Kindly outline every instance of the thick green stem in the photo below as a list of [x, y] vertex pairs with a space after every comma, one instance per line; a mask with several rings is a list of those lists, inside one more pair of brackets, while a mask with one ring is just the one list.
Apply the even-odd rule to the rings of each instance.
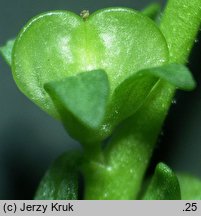
[[[109, 146], [105, 152], [105, 164], [92, 164], [87, 167], [86, 180], [86, 192], [85, 190], [86, 199], [122, 199], [124, 200], [136, 198], [139, 191], [141, 182], [153, 150], [156, 139], [166, 114], [172, 98], [173, 90], [172, 86], [166, 84], [167, 88], [164, 90], [164, 83], [160, 81], [155, 87], [150, 97], [140, 110], [131, 118], [124, 122], [114, 135]], [[166, 101], [166, 97], [170, 99]], [[153, 108], [155, 112], [151, 112]]]
[[[175, 92], [175, 88], [166, 83], [159, 81], [152, 91], [149, 98], [136, 114], [122, 124], [121, 128], [117, 129], [113, 136], [109, 146], [104, 152], [104, 164], [96, 163], [88, 163], [85, 170], [85, 182], [86, 180], [85, 195], [86, 199], [136, 199], [140, 189], [141, 183], [148, 165], [163, 123], [168, 111]], [[201, 21], [201, 0], [169, 0], [161, 21], [161, 29], [167, 40], [170, 53], [170, 63], [185, 63], [195, 40]]]
[[192, 47], [195, 41], [198, 31], [200, 27], [201, 19], [201, 0], [169, 0], [164, 12], [164, 14], [162, 18], [160, 27], [166, 39], [169, 48], [170, 56], [170, 62], [181, 63], [186, 63]]

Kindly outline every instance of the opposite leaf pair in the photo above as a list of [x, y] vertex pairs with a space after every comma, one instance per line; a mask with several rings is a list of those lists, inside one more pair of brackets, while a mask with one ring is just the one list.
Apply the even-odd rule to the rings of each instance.
[[[80, 172], [80, 166], [82, 163], [82, 156], [81, 152], [66, 152], [59, 157], [51, 166], [46, 173], [41, 182], [35, 195], [35, 200], [77, 200], [82, 198], [82, 194], [83, 189], [81, 185]], [[179, 174], [175, 175], [171, 169], [167, 165], [160, 163], [155, 167], [155, 172], [151, 180], [147, 181], [147, 184], [143, 184], [142, 189], [142, 193], [139, 199], [150, 200], [178, 200], [180, 199], [185, 200], [189, 200], [193, 199], [200, 200], [201, 198], [200, 190], [201, 188], [201, 181], [194, 177], [186, 174]], [[191, 182], [191, 187], [189, 187], [189, 182]]]
[[[125, 80], [115, 89], [114, 94], [110, 98], [110, 84], [106, 72], [102, 70], [98, 70], [81, 73], [75, 76], [63, 79], [65, 80], [53, 82], [46, 84], [46, 90], [50, 95], [54, 103], [56, 108], [68, 130], [73, 137], [83, 142], [89, 142], [89, 136], [92, 141], [97, 139], [104, 138], [109, 135], [117, 124], [134, 113], [143, 103], [159, 79], [162, 79], [172, 84], [177, 88], [185, 90], [190, 90], [195, 87], [195, 83], [189, 71], [184, 65], [172, 64], [154, 68], [146, 69], [135, 73]], [[10, 40], [5, 46], [0, 49], [9, 64], [11, 64], [11, 53], [15, 40]]]
[[[142, 14], [131, 9], [121, 8], [111, 8], [100, 10], [83, 20], [82, 18], [68, 11], [59, 11], [46, 13], [33, 18], [23, 29], [16, 40], [13, 51], [12, 60], [8, 58], [11, 63], [14, 78], [21, 91], [44, 110], [54, 117], [61, 119], [68, 130], [71, 136], [83, 143], [88, 143], [99, 142], [108, 137], [119, 123], [135, 113], [144, 102], [159, 79], [162, 79], [170, 83], [179, 88], [189, 90], [193, 88], [195, 84], [187, 68], [181, 65], [172, 64], [168, 65], [169, 54], [167, 45], [164, 36], [154, 22]], [[12, 40], [8, 46], [12, 45]], [[44, 88], [45, 84], [47, 93]]]
[[[195, 87], [194, 81], [188, 69], [182, 65], [173, 64], [169, 65], [143, 70], [136, 73], [127, 79], [120, 85], [116, 89], [113, 96], [110, 99], [110, 88], [106, 73], [101, 70], [87, 72], [71, 77], [65, 79], [61, 81], [53, 82], [46, 84], [45, 88], [51, 97], [59, 113], [64, 124], [72, 137], [74, 137], [82, 143], [91, 143], [101, 141], [111, 134], [113, 129], [119, 122], [132, 115], [144, 102], [159, 79], [163, 79], [178, 88], [186, 90], [190, 90]], [[105, 134], [102, 128], [105, 126], [108, 127]]]

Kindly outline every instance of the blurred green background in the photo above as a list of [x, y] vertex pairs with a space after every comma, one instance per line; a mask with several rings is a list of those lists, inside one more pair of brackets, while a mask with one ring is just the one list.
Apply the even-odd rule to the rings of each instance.
[[[74, 148], [79, 148], [80, 146], [66, 134], [61, 124], [53, 119], [43, 112], [19, 92], [13, 80], [10, 69], [1, 57], [0, 60], [0, 199], [32, 199], [37, 186], [41, 178], [51, 162], [60, 154], [64, 151]], [[197, 42], [194, 48], [189, 61], [189, 66], [197, 80], [198, 86], [196, 90], [190, 93], [182, 92], [177, 93], [176, 100], [173, 104], [158, 142], [149, 171], [152, 172], [155, 166], [158, 161], [164, 161], [176, 171], [185, 171], [201, 177], [201, 78], [201, 43]], [[91, 13], [97, 9], [114, 6], [122, 6], [137, 9], [141, 9], [154, 1], [149, 0], [143, 0], [139, 1], [135, 0], [112, 0], [108, 1], [104, 0], [99, 1], [67, 0], [0, 0], [0, 45], [2, 45], [9, 39], [15, 37], [26, 22], [34, 16], [42, 12], [51, 10], [64, 9], [73, 11], [79, 13], [84, 9], [88, 9]], [[155, 1], [164, 5], [166, 1]]]

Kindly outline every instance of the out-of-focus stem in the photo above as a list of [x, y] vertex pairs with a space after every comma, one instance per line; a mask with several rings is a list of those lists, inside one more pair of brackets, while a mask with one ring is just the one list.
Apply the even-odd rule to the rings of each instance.
[[142, 10], [142, 13], [152, 19], [155, 20], [159, 14], [159, 13], [161, 9], [161, 8], [160, 4], [156, 3], [154, 3], [150, 5], [149, 6]]

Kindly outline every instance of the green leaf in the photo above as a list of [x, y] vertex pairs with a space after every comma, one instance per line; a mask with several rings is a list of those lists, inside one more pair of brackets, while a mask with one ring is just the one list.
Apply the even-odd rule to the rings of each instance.
[[181, 195], [180, 188], [178, 180], [176, 176], [170, 168], [166, 165], [162, 163], [159, 163], [156, 167], [155, 172], [144, 196], [144, 199], [147, 200], [177, 200], [181, 199]]
[[201, 200], [201, 179], [199, 179], [196, 177], [192, 176], [188, 174], [177, 174], [177, 175], [179, 182], [181, 190], [181, 194], [182, 200]]
[[160, 78], [168, 82], [177, 88], [182, 90], [186, 90], [188, 91], [193, 90], [196, 86], [196, 84], [193, 78], [191, 73], [186, 66], [185, 66], [181, 64], [169, 64], [159, 67], [155, 68], [151, 68], [147, 70], [147, 73], [150, 73], [155, 76]]
[[80, 152], [75, 152], [71, 151], [65, 153], [57, 159], [55, 161], [48, 170], [40, 183], [35, 196], [34, 199], [37, 200], [75, 200], [79, 199], [78, 194], [78, 177], [79, 173], [78, 172], [78, 168], [80, 161], [81, 156]]
[[117, 87], [114, 92], [111, 99], [107, 113], [109, 115], [106, 119], [106, 125], [110, 125], [111, 130], [116, 126], [123, 120], [135, 113], [138, 108], [143, 104], [150, 92], [153, 87], [157, 82], [158, 81], [158, 77], [153, 76], [150, 72], [150, 75], [147, 70], [150, 70], [148, 69], [146, 70], [141, 72], [141, 71], [138, 72], [128, 78]]
[[12, 39], [8, 41], [7, 42], [4, 46], [0, 47], [0, 53], [4, 58], [9, 65], [10, 67], [11, 65], [12, 52], [15, 41], [15, 39]]
[[161, 8], [160, 4], [156, 3], [152, 3], [154, 4], [150, 4], [149, 6], [142, 10], [142, 13], [146, 16], [147, 16], [153, 20], [156, 20], [161, 10]]
[[54, 117], [59, 118], [59, 115], [50, 97], [44, 89], [44, 84], [53, 81], [58, 81], [64, 79], [69, 76], [75, 75], [81, 72], [93, 70], [102, 69], [107, 73], [111, 89], [111, 95], [119, 84], [136, 72], [145, 68], [153, 67], [162, 65], [168, 62], [169, 54], [168, 48], [164, 37], [155, 23], [142, 14], [131, 9], [123, 8], [106, 8], [98, 11], [90, 15], [87, 19], [83, 19], [72, 12], [66, 11], [56, 11], [45, 13], [34, 18], [26, 25], [19, 35], [16, 41], [14, 50], [12, 70], [15, 81], [22, 92], [44, 110]]
[[45, 88], [51, 97], [57, 108], [59, 113], [61, 114], [61, 118], [64, 124], [67, 128], [72, 136], [77, 139], [82, 141], [88, 140], [93, 138], [88, 134], [87, 130], [91, 131], [97, 130], [100, 126], [103, 120], [105, 113], [108, 100], [109, 93], [109, 82], [106, 74], [102, 69], [93, 71], [82, 73], [75, 76], [69, 77], [60, 81], [55, 82], [51, 82], [45, 85]]
[[158, 66], [160, 67], [149, 68], [139, 71], [133, 75], [128, 78], [117, 87], [114, 92], [109, 108], [107, 112], [110, 116], [107, 119], [107, 125], [112, 125], [111, 128], [115, 127], [118, 123], [135, 113], [144, 102], [159, 79], [163, 80], [169, 83], [177, 88], [184, 90], [190, 90], [194, 89], [196, 85], [191, 73], [186, 66], [177, 64], [167, 64], [169, 65]]

